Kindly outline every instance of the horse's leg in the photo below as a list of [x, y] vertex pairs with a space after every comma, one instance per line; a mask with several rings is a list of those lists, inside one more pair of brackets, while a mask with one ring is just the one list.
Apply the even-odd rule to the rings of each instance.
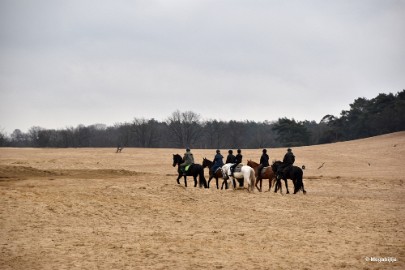
[[275, 191], [273, 192], [277, 193], [278, 191], [279, 190], [280, 190], [280, 194], [284, 193], [282, 191], [282, 186], [281, 181], [280, 179], [276, 179], [275, 186]]
[[287, 179], [284, 179], [286, 188], [287, 190], [286, 194], [289, 194], [288, 184], [287, 183]]
[[[219, 188], [219, 181], [218, 177], [215, 177], [216, 181], [216, 186], [218, 190]], [[221, 187], [221, 189], [222, 189], [222, 188]]]
[[248, 188], [247, 186], [247, 189], [249, 193], [250, 193], [252, 189], [252, 193], [254, 190], [254, 186], [251, 184], [253, 184], [251, 180], [249, 179], [251, 178], [247, 178], [246, 182], [247, 181]]
[[194, 187], [197, 187], [197, 179], [196, 175], [193, 175], [194, 181]]
[[221, 189], [222, 191], [225, 184], [225, 189], [229, 189], [228, 188], [227, 180], [223, 180], [221, 187]]
[[236, 187], [236, 182], [234, 178], [233, 177], [229, 177], [229, 180], [231, 180], [231, 184], [234, 190]]
[[302, 180], [302, 186], [303, 194], [306, 194], [306, 192], [304, 188], [304, 184]]
[[258, 184], [259, 184], [257, 179], [256, 178], [256, 183], [255, 184], [256, 188], [260, 191], [259, 186], [258, 188]]
[[180, 179], [182, 175], [180, 174], [179, 173], [177, 180], [176, 179], [177, 183], [177, 184], [181, 185], [180, 184], [179, 178]]
[[184, 174], [184, 177], [185, 187], [187, 187], [187, 178]]
[[246, 180], [248, 192], [254, 192], [255, 182], [255, 180], [252, 180], [251, 177], [250, 173], [246, 173], [243, 175], [243, 179], [244, 183]]

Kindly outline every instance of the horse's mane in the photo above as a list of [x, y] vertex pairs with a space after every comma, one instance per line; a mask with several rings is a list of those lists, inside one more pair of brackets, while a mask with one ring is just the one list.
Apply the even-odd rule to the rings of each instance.
[[253, 166], [257, 166], [260, 165], [260, 164], [252, 160], [248, 160], [248, 162], [251, 162]]
[[209, 168], [211, 168], [213, 166], [213, 162], [208, 159], [204, 157], [203, 160], [202, 164], [204, 165], [202, 166], [205, 166]]

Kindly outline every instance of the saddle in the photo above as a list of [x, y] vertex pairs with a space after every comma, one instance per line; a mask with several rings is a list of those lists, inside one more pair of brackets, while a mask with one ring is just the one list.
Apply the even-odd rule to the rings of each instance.
[[270, 166], [266, 166], [262, 168], [260, 174], [261, 175], [263, 175]]
[[221, 166], [220, 168], [219, 166], [214, 172], [213, 170], [213, 174], [217, 173], [220, 169], [222, 172], [222, 170]]
[[240, 163], [235, 167], [234, 172], [234, 173], [237, 172], [241, 172], [241, 169], [244, 165], [241, 163]]
[[193, 164], [188, 164], [190, 165], [185, 165], [187, 166], [183, 167], [182, 172], [185, 173], [186, 173]]

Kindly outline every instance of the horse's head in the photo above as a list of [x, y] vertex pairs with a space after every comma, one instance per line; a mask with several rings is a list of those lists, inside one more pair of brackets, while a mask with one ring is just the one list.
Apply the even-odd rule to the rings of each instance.
[[257, 167], [259, 164], [251, 160], [248, 160], [247, 165], [253, 168]]
[[273, 162], [271, 166], [273, 171], [276, 172], [278, 168], [282, 163], [282, 161], [276, 161], [278, 160], [274, 161]]
[[178, 154], [173, 154], [173, 166], [174, 168], [177, 164], [181, 164], [182, 160], [182, 157]]
[[212, 166], [212, 162], [209, 160], [205, 158], [203, 158], [203, 160], [202, 164], [203, 168], [210, 167]]

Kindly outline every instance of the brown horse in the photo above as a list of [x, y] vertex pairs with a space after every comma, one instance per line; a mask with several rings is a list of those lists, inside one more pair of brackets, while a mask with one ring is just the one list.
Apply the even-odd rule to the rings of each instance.
[[[261, 193], [262, 189], [262, 179], [269, 179], [269, 192], [272, 186], [272, 181], [273, 179], [276, 180], [276, 175], [273, 170], [271, 166], [270, 166], [263, 168], [262, 172], [261, 173], [261, 177], [258, 177], [258, 168], [260, 164], [257, 163], [249, 159], [247, 165], [253, 168], [255, 172], [256, 179], [256, 187]], [[258, 184], [259, 181], [260, 183], [260, 188], [257, 186]]]

